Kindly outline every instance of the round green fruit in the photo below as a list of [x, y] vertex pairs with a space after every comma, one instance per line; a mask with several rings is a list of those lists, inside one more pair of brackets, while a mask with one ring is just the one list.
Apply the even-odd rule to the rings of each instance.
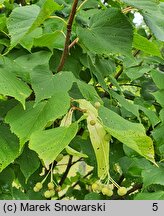
[[36, 186], [33, 188], [34, 192], [39, 192], [39, 190]]
[[44, 192], [44, 197], [47, 198], [47, 199], [51, 197], [51, 191], [48, 190]]
[[106, 186], [110, 189], [108, 190], [113, 190], [114, 189], [114, 185], [113, 184], [109, 184]]
[[94, 105], [94, 106], [97, 110], [101, 105], [100, 102], [95, 102]]
[[107, 193], [105, 194], [110, 197], [113, 195], [113, 191], [109, 189]]
[[49, 182], [48, 184], [48, 188], [49, 190], [53, 190], [54, 188], [54, 183], [53, 182]]
[[57, 192], [60, 192], [62, 190], [61, 186], [58, 186], [56, 189]]
[[55, 191], [54, 190], [50, 190], [51, 197], [53, 197], [55, 195]]
[[90, 123], [90, 125], [94, 126], [96, 123], [96, 121], [95, 120], [91, 120]]
[[127, 192], [127, 188], [125, 187], [120, 187], [117, 191], [118, 195], [120, 196], [124, 196]]
[[103, 187], [102, 189], [102, 193], [103, 195], [112, 196], [113, 195], [113, 191], [106, 186], [107, 187]]
[[35, 186], [37, 188], [39, 189], [37, 190], [41, 190], [43, 186], [44, 185], [40, 182], [37, 182]]
[[109, 189], [107, 187], [103, 187], [102, 190], [102, 194], [105, 195], [107, 194], [105, 193], [107, 193]]
[[2, 4], [0, 4], [0, 11], [6, 7]]
[[92, 186], [91, 186], [93, 191], [95, 191], [99, 190], [99, 185], [97, 183], [93, 183]]

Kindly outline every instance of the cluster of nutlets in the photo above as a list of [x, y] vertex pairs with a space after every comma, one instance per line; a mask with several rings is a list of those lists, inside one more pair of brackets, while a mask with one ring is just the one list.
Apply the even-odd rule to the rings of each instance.
[[[51, 178], [51, 180], [47, 185], [47, 189], [44, 193], [44, 197], [48, 199], [54, 197], [55, 193], [56, 192], [60, 192], [61, 190], [61, 186], [53, 182], [53, 178]], [[39, 192], [43, 187], [43, 184], [47, 178], [49, 174], [49, 172], [46, 177], [41, 181], [43, 182], [37, 182], [34, 187], [33, 189], [35, 192]], [[63, 154], [59, 154], [55, 160], [57, 162], [61, 161], [63, 158]]]
[[[59, 186], [55, 188], [55, 186], [53, 182], [49, 182], [47, 186], [48, 187], [46, 191], [44, 193], [44, 197], [48, 199], [53, 197], [55, 194], [55, 192], [59, 192], [61, 189], [61, 187]], [[39, 192], [43, 187], [43, 183], [41, 182], [37, 182], [34, 187], [33, 189], [35, 192]]]
[[[106, 195], [110, 197], [114, 194], [113, 193], [114, 185], [112, 184], [103, 184], [99, 182], [96, 182], [91, 185], [93, 186], [91, 186], [93, 191], [97, 193], [103, 193], [101, 194]], [[119, 196], [123, 196], [126, 195], [127, 192], [127, 188], [123, 187], [119, 187], [117, 191], [117, 193]]]

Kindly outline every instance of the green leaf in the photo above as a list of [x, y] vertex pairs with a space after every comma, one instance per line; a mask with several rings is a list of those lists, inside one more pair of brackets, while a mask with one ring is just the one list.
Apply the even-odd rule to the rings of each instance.
[[144, 18], [145, 21], [148, 26], [154, 34], [159, 40], [164, 41], [164, 30], [163, 26], [164, 14], [164, 3], [162, 2], [159, 3], [158, 1], [154, 0], [140, 0], [138, 3], [138, 0], [121, 0], [124, 2], [131, 6], [132, 6], [139, 9]]
[[143, 51], [148, 54], [155, 56], [157, 56], [161, 57], [161, 55], [160, 50], [158, 45], [153, 42], [150, 41], [146, 38], [140, 35], [135, 33], [133, 39], [133, 47], [134, 47], [139, 50]]
[[8, 111], [17, 105], [18, 103], [15, 99], [11, 99], [9, 100], [0, 100], [0, 117], [3, 118], [4, 118]]
[[99, 73], [98, 74], [102, 73], [101, 74], [103, 78], [107, 77], [115, 72], [116, 68], [115, 64], [113, 60], [109, 58], [107, 59], [101, 57], [97, 55], [96, 54], [95, 58], [92, 58], [91, 55], [89, 59], [93, 62], [88, 62], [93, 64], [92, 65], [93, 67], [94, 65], [95, 71], [96, 69], [95, 74]]
[[99, 83], [100, 83], [104, 90], [107, 90], [105, 91], [109, 92], [107, 85], [104, 80], [106, 77], [110, 77], [110, 76], [115, 70], [116, 69], [113, 61], [109, 59], [105, 59], [101, 58], [96, 55], [96, 57], [94, 56], [95, 57], [89, 56], [88, 58], [88, 62], [90, 70], [97, 78]]
[[[153, 127], [159, 123], [160, 121], [160, 120], [157, 113], [155, 111], [151, 104], [150, 105], [145, 102], [143, 98], [137, 97], [134, 99], [134, 103], [138, 105], [139, 106], [139, 110], [141, 110], [148, 118]], [[141, 116], [143, 119], [142, 115]]]
[[164, 191], [156, 191], [158, 192], [147, 193], [145, 192], [139, 193], [135, 196], [134, 200], [164, 200]]
[[31, 73], [30, 75], [31, 77], [32, 87], [34, 90], [36, 97], [36, 103], [44, 99], [49, 98], [57, 92], [67, 92], [71, 89], [72, 85], [75, 80], [75, 78], [72, 72], [66, 72], [66, 71], [58, 73], [54, 75], [52, 73], [49, 69], [47, 65], [40, 65], [36, 67], [35, 67]]
[[77, 136], [71, 141], [70, 145], [72, 148], [78, 150], [76, 151], [80, 151], [84, 154], [88, 156], [87, 158], [84, 158], [84, 161], [90, 166], [94, 167], [94, 170], [96, 170], [97, 166], [95, 154], [91, 143], [88, 136], [88, 138], [86, 138], [82, 137], [84, 136]]
[[85, 4], [81, 5], [80, 11], [82, 9], [85, 11], [89, 11], [84, 9], [86, 9], [97, 8], [98, 4], [98, 1], [96, 0], [97, 1], [93, 0], [89, 0], [91, 1], [86, 1]]
[[39, 28], [34, 29], [33, 31], [23, 37], [23, 38], [20, 42], [21, 46], [28, 50], [30, 53], [31, 51], [32, 46], [33, 48], [34, 43], [34, 39], [41, 36], [42, 34], [42, 28], [39, 27]]
[[157, 1], [155, 0], [140, 0], [140, 2], [137, 1], [139, 0], [120, 0], [123, 2], [127, 3], [127, 4], [135, 7], [142, 10], [143, 8], [145, 11], [149, 11], [153, 10], [154, 7], [154, 10], [157, 6]]
[[156, 113], [150, 109], [147, 108], [142, 106], [139, 106], [140, 111], [141, 110], [146, 114], [150, 121], [153, 127], [159, 123], [160, 121]]
[[91, 193], [86, 194], [84, 200], [99, 200], [104, 199], [101, 197], [103, 196], [99, 194], [94, 192], [89, 192]]
[[102, 101], [98, 94], [97, 93], [95, 89], [92, 85], [86, 83], [79, 80], [77, 82], [78, 87], [84, 98], [88, 100], [88, 101], [97, 102], [97, 101], [101, 103], [102, 103]]
[[48, 66], [48, 63], [52, 54], [51, 52], [46, 51], [42, 50], [44, 51], [40, 51], [32, 53], [26, 55], [22, 55], [15, 59], [14, 62], [15, 62], [23, 68], [24, 68], [25, 71], [27, 71], [31, 72], [33, 69], [35, 67], [39, 65], [47, 64]]
[[77, 123], [73, 123], [68, 127], [60, 127], [43, 131], [38, 131], [32, 134], [30, 140], [29, 146], [32, 150], [36, 151], [39, 156], [39, 158], [43, 160], [46, 167], [55, 160], [55, 159], [64, 148], [69, 145], [69, 144], [76, 134], [78, 129], [78, 127]]
[[[31, 151], [26, 145], [25, 147], [22, 154], [20, 156], [17, 160], [18, 165], [19, 163], [20, 169], [25, 177], [26, 179], [26, 183], [28, 179], [39, 167], [40, 165], [40, 163], [39, 159], [37, 155], [34, 151]], [[31, 162], [32, 160], [32, 164]]]
[[[74, 50], [74, 48], [70, 50], [71, 54], [67, 56], [65, 63], [63, 67], [62, 71], [71, 71], [77, 79], [78, 77], [79, 79], [79, 74], [82, 68], [81, 62], [79, 61], [79, 57], [82, 55], [80, 47], [77, 47], [77, 49], [75, 48]], [[53, 51], [53, 55], [51, 59], [50, 60], [50, 70], [55, 73], [57, 73], [57, 69], [62, 55], [62, 51], [55, 49]]]
[[26, 195], [28, 194], [26, 194], [22, 191], [21, 190], [14, 187], [13, 186], [12, 192], [12, 196], [13, 200], [29, 200], [29, 197]]
[[16, 136], [10, 132], [9, 128], [8, 127], [4, 125], [0, 125], [0, 172], [5, 168], [17, 158], [19, 154], [19, 142]]
[[44, 20], [46, 21], [43, 23], [44, 27], [44, 31], [45, 35], [47, 33], [52, 33], [58, 30], [60, 31], [64, 31], [66, 30], [67, 22], [66, 23], [65, 18], [62, 18], [57, 16], [53, 16], [53, 18], [51, 19]]
[[164, 123], [164, 108], [162, 108], [160, 112], [160, 118], [163, 123]]
[[122, 96], [113, 91], [110, 91], [110, 93], [114, 99], [115, 98], [117, 101], [118, 99], [119, 104], [123, 107], [128, 111], [132, 113], [140, 120], [139, 113], [139, 106], [135, 104], [131, 103], [128, 101]]
[[14, 74], [2, 67], [0, 67], [0, 94], [13, 97], [17, 100], [21, 102], [24, 108], [25, 108], [25, 99], [30, 96], [31, 92], [31, 91], [27, 84], [26, 84], [15, 76], [15, 74]]
[[0, 185], [3, 186], [8, 187], [12, 187], [12, 183], [15, 177], [15, 174], [13, 169], [9, 166], [6, 168], [1, 172], [0, 173]]
[[4, 39], [0, 39], [0, 44], [5, 45], [7, 48], [9, 45], [9, 39], [8, 41], [5, 37]]
[[159, 147], [159, 152], [161, 161], [164, 161], [164, 144], [160, 146]]
[[36, 27], [40, 26], [53, 12], [57, 10], [61, 10], [62, 8], [62, 6], [61, 6], [52, 0], [41, 0], [39, 3], [39, 4], [41, 8], [36, 20], [35, 21], [32, 25], [29, 31], [29, 32], [33, 31]]
[[28, 141], [30, 136], [33, 132], [44, 128], [48, 122], [53, 121], [54, 121], [58, 118], [59, 118], [66, 113], [70, 105], [70, 99], [68, 95], [68, 94], [61, 92], [57, 92], [53, 97], [46, 101], [40, 102], [37, 106], [33, 107], [33, 102], [28, 102], [26, 105], [26, 110], [23, 110], [21, 106], [19, 105], [10, 110], [7, 115], [5, 119], [6, 122], [10, 124], [11, 130], [13, 132], [19, 137], [21, 146], [22, 147], [25, 142]]
[[6, 26], [6, 18], [3, 14], [0, 18], [0, 30], [3, 30]]
[[11, 194], [10, 194], [2, 193], [4, 194], [0, 194], [0, 200], [12, 200], [12, 198], [13, 198]]
[[147, 159], [154, 163], [155, 163], [154, 158], [154, 150], [153, 143], [151, 139], [151, 138], [146, 135], [145, 130], [142, 124], [129, 122], [114, 112], [104, 107], [100, 107], [99, 110], [99, 115], [106, 129], [110, 134], [121, 142], [128, 146], [130, 148], [134, 150]]
[[[150, 169], [151, 166], [152, 168], [152, 164], [149, 161], [144, 158], [136, 157], [134, 156], [133, 151], [129, 152], [129, 154], [126, 154], [129, 156], [125, 156], [119, 159], [119, 163], [124, 174], [125, 175], [129, 175], [129, 174], [134, 177], [134, 176], [137, 177], [141, 177], [141, 174], [143, 170]], [[128, 148], [129, 149], [128, 146], [125, 153], [127, 153]], [[125, 148], [124, 147], [124, 150], [125, 152]], [[123, 146], [125, 147], [125, 145]]]
[[0, 56], [0, 63], [5, 70], [8, 71], [9, 71], [14, 75], [20, 78], [24, 81], [28, 83], [32, 82], [31, 81], [30, 77], [30, 73], [35, 66], [42, 64], [46, 64], [48, 65], [49, 60], [52, 54], [52, 53], [45, 51], [38, 51], [40, 52], [36, 52], [29, 54], [25, 54], [27, 55], [22, 54], [18, 57], [13, 59], [9, 57], [5, 57], [1, 58]]
[[158, 146], [160, 146], [164, 144], [164, 138], [163, 133], [164, 129], [164, 125], [160, 125], [154, 129], [152, 133], [153, 136], [156, 141]]
[[126, 18], [118, 9], [111, 8], [99, 12], [92, 16], [90, 21], [90, 25], [86, 28], [78, 27], [77, 30], [77, 34], [79, 38], [79, 44], [83, 47], [89, 50], [98, 54], [102, 54], [119, 53], [126, 55], [130, 55], [132, 44], [132, 27], [128, 20]]
[[17, 7], [15, 8], [10, 15], [7, 21], [7, 25], [11, 39], [11, 49], [18, 44], [29, 31], [32, 25], [36, 19], [39, 14], [40, 10], [40, 8], [36, 5], [29, 5], [31, 6]]
[[63, 32], [61, 31], [56, 31], [52, 33], [48, 33], [36, 38], [35, 38], [34, 42], [34, 46], [39, 47], [47, 47], [51, 50], [53, 50], [53, 48], [59, 49], [63, 49], [64, 47], [65, 37]]
[[164, 168], [162, 165], [161, 167], [157, 168], [159, 167], [153, 167], [150, 169], [143, 170], [142, 173], [144, 187], [146, 187], [152, 184], [157, 184], [164, 185]]
[[152, 69], [148, 66], [136, 66], [128, 68], [125, 70], [126, 75], [133, 81], [141, 77], [146, 73], [147, 73]]
[[154, 93], [151, 94], [154, 95], [158, 103], [163, 107], [164, 107], [164, 89], [160, 90]]
[[163, 88], [164, 90], [164, 73], [161, 72], [157, 70], [151, 70], [151, 73], [150, 73], [153, 80], [158, 88], [162, 90]]
[[50, 14], [56, 10], [60, 10], [61, 8], [59, 5], [52, 0], [45, 0], [42, 5], [41, 10], [39, 6], [35, 5], [26, 6], [22, 7], [18, 7], [14, 8], [8, 19], [7, 24], [8, 29], [11, 36], [11, 45], [10, 49], [11, 49], [19, 43], [27, 34], [31, 32], [39, 26], [44, 22], [44, 20], [48, 18]]
[[87, 155], [77, 151], [74, 149], [68, 146], [67, 145], [66, 150], [69, 155], [72, 155], [78, 157], [88, 158], [88, 156]]
[[154, 34], [156, 38], [162, 41], [164, 41], [164, 29], [163, 25], [164, 15], [164, 4], [162, 1], [159, 5], [159, 7], [153, 8], [152, 9], [152, 10], [147, 12], [143, 12], [144, 19], [146, 23]]
[[4, 70], [9, 71], [15, 75], [16, 76], [22, 79], [22, 81], [24, 81], [28, 83], [30, 82], [29, 73], [29, 71], [28, 70], [24, 70], [24, 68], [15, 62], [16, 61], [8, 57], [5, 56], [1, 57], [0, 55], [0, 63], [3, 69], [4, 67]]

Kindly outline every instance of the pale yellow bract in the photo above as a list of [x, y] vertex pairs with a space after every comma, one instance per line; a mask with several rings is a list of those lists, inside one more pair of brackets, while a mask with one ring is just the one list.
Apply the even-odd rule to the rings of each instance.
[[[101, 179], [103, 179], [108, 176], [109, 178], [109, 140], [105, 139], [107, 133], [103, 125], [98, 117], [98, 112], [96, 108], [88, 101], [84, 99], [80, 99], [75, 101], [79, 103], [79, 105], [80, 109], [85, 110], [87, 111], [83, 114], [86, 116], [87, 124], [87, 125], [89, 132], [91, 141], [96, 157], [98, 169], [98, 177]], [[94, 123], [96, 124], [91, 124], [92, 121], [96, 122]]]

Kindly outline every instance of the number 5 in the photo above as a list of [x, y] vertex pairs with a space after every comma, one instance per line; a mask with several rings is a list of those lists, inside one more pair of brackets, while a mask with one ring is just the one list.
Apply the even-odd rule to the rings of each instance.
[[158, 209], [158, 203], [153, 203], [152, 209], [153, 211], [157, 211]]

